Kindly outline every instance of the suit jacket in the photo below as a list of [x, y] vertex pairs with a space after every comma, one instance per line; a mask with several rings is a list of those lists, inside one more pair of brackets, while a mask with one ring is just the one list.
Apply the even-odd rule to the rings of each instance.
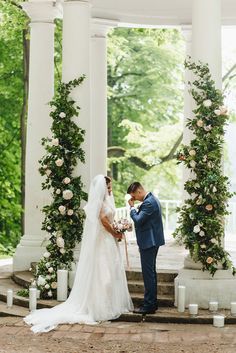
[[140, 249], [146, 249], [155, 246], [160, 246], [165, 244], [163, 228], [161, 209], [160, 203], [158, 199], [151, 193], [149, 193], [144, 200], [140, 207], [138, 211], [134, 209], [131, 210], [130, 215], [133, 221], [134, 221], [136, 233], [137, 243]]

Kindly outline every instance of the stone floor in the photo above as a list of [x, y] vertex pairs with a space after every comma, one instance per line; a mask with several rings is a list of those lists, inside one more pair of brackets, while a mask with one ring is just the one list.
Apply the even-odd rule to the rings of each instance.
[[28, 326], [23, 323], [22, 319], [6, 317], [0, 318], [0, 353], [47, 353], [51, 352], [62, 353], [85, 353], [89, 352], [100, 353], [185, 353], [235, 353], [236, 349], [236, 345], [235, 326], [230, 326], [219, 329], [212, 326], [198, 325], [163, 324], [141, 323], [122, 323], [118, 322], [110, 323], [105, 323], [96, 326], [76, 325], [61, 325], [55, 330], [48, 333], [40, 334], [33, 334], [30, 330]]

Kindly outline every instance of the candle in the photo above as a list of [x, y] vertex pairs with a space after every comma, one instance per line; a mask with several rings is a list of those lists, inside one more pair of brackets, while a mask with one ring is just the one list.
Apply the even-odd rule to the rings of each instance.
[[37, 306], [37, 289], [32, 287], [33, 288], [29, 288], [29, 307], [30, 311], [32, 311], [36, 310]]
[[57, 270], [57, 300], [60, 301], [64, 301], [67, 299], [68, 285], [68, 271], [66, 270]]
[[74, 270], [70, 271], [69, 272], [69, 288], [72, 289], [75, 277], [75, 275], [76, 271], [72, 271]]
[[218, 327], [224, 327], [224, 316], [216, 315], [214, 316], [213, 317], [213, 326]]
[[231, 314], [232, 316], [236, 316], [236, 302], [231, 302]]
[[198, 313], [198, 304], [189, 304], [189, 314], [192, 316], [196, 316]]
[[178, 312], [184, 312], [185, 310], [185, 286], [179, 285], [178, 287], [178, 291], [177, 304]]
[[209, 304], [209, 311], [216, 312], [218, 309], [218, 302], [216, 301], [210, 301]]
[[41, 290], [37, 289], [37, 293], [36, 298], [39, 299], [40, 299], [40, 291]]
[[7, 307], [10, 308], [12, 307], [13, 303], [13, 291], [12, 289], [8, 289], [7, 292]]

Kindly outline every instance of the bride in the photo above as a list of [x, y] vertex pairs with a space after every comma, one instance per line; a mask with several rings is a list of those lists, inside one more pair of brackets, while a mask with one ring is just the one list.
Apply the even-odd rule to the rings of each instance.
[[69, 296], [65, 302], [50, 309], [42, 309], [34, 311], [24, 318], [25, 322], [30, 325], [33, 332], [47, 332], [56, 328], [58, 324], [66, 323], [95, 324], [101, 321], [116, 319], [123, 313], [133, 310], [133, 306], [128, 289], [124, 268], [117, 239], [121, 238], [121, 235], [115, 231], [111, 225], [114, 219], [115, 211], [115, 205], [112, 193], [112, 186], [110, 178], [102, 175], [97, 175], [92, 181], [90, 186], [88, 202], [85, 207], [86, 217], [84, 228], [80, 255], [73, 287]]

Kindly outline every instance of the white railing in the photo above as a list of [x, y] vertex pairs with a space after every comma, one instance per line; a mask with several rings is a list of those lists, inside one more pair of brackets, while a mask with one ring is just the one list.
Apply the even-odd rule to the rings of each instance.
[[[179, 200], [160, 200], [160, 201], [162, 208], [163, 220], [165, 231], [166, 232], [170, 233], [174, 231], [176, 227], [178, 216], [178, 215], [175, 209], [181, 205], [181, 201]], [[229, 209], [228, 207], [229, 212], [231, 212], [229, 216], [226, 217], [226, 221], [225, 230], [228, 233], [236, 233], [236, 202], [229, 202]], [[123, 208], [117, 208], [116, 211], [116, 217], [117, 219], [124, 218], [130, 220], [130, 215], [129, 208], [125, 207], [121, 207]]]

